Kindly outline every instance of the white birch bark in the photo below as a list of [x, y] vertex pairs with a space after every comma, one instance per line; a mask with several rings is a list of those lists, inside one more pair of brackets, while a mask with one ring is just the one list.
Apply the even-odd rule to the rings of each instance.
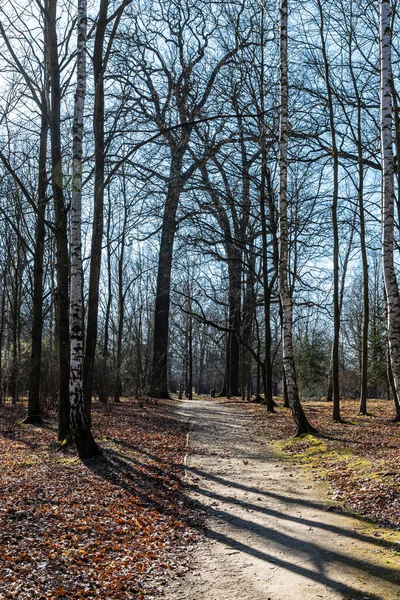
[[392, 77], [391, 54], [391, 43], [392, 35], [391, 26], [392, 10], [390, 0], [380, 0], [380, 23], [379, 32], [380, 54], [380, 118], [381, 140], [382, 180], [382, 250], [383, 272], [387, 303], [387, 322], [390, 358], [395, 388], [397, 396], [399, 399], [400, 383], [400, 354], [399, 350], [400, 332], [400, 301], [398, 285], [394, 265], [393, 251], [394, 243], [394, 208], [395, 200], [394, 177], [393, 143], [392, 126], [393, 113], [391, 81]]
[[91, 435], [89, 423], [84, 411], [83, 380], [83, 341], [84, 337], [83, 326], [82, 287], [83, 275], [82, 264], [81, 221], [82, 189], [82, 156], [83, 134], [83, 121], [86, 90], [86, 49], [87, 7], [86, 0], [78, 0], [77, 39], [77, 83], [75, 97], [73, 132], [72, 189], [71, 206], [70, 246], [71, 268], [70, 311], [70, 342], [71, 346], [70, 363], [70, 418], [72, 435], [80, 457], [86, 457], [98, 453], [98, 449]]
[[278, 208], [279, 230], [279, 288], [282, 310], [282, 330], [283, 360], [286, 379], [289, 404], [296, 427], [296, 435], [313, 431], [304, 414], [299, 398], [294, 359], [292, 333], [292, 299], [288, 283], [288, 254], [289, 250], [288, 235], [288, 202], [287, 198], [288, 176], [288, 135], [289, 131], [288, 108], [288, 0], [280, 0], [280, 108], [279, 131], [279, 203]]

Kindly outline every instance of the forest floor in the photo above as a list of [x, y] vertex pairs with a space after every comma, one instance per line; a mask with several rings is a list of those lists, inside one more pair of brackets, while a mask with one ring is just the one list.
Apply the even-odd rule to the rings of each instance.
[[93, 423], [94, 434], [103, 451], [104, 456], [83, 462], [78, 460], [74, 450], [57, 451], [56, 415], [49, 415], [44, 427], [18, 425], [16, 421], [26, 414], [24, 407], [0, 406], [0, 599], [71, 599], [85, 598], [91, 600], [159, 598], [172, 570], [176, 576], [184, 570], [187, 550], [198, 536], [197, 524], [192, 518], [192, 511], [182, 496], [183, 459], [186, 441], [186, 425], [176, 417], [173, 401], [148, 402], [141, 405], [134, 401], [125, 401], [105, 409], [94, 402]]
[[300, 440], [289, 437], [294, 430], [288, 410], [278, 407], [276, 415], [266, 415], [265, 408], [235, 400], [184, 401], [178, 411], [191, 425], [186, 477], [192, 500], [206, 517], [206, 532], [202, 542], [192, 550], [192, 568], [184, 578], [175, 579], [166, 587], [165, 596], [168, 600], [260, 600], [359, 599], [394, 600], [400, 598], [400, 562], [399, 425], [390, 422], [391, 405], [382, 401], [370, 403], [369, 409], [375, 416], [357, 417], [357, 402], [343, 402], [345, 424], [331, 424], [330, 406], [323, 402], [305, 402], [306, 411], [324, 436], [317, 438], [306, 436]]
[[88, 461], [79, 461], [72, 447], [60, 452], [56, 443], [56, 414], [49, 414], [44, 427], [17, 425], [27, 408], [0, 405], [0, 599], [137, 600], [273, 600], [356, 599], [395, 600], [400, 599], [400, 457], [399, 440], [400, 425], [391, 422], [392, 405], [380, 400], [369, 404], [370, 416], [357, 417], [357, 402], [343, 401], [344, 424], [332, 424], [329, 405], [323, 402], [305, 402], [305, 408], [313, 424], [319, 428], [322, 437], [292, 438], [293, 426], [289, 412], [279, 406], [275, 415], [268, 415], [263, 406], [222, 398], [211, 401], [204, 398], [191, 401], [125, 401], [107, 408], [94, 403], [93, 430], [104, 456]]

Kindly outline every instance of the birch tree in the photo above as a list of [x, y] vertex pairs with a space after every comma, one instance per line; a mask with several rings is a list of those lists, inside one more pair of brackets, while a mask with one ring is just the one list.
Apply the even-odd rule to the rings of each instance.
[[77, 55], [76, 64], [77, 80], [74, 109], [73, 139], [72, 180], [70, 242], [71, 272], [70, 297], [70, 380], [69, 384], [70, 396], [70, 421], [72, 437], [81, 458], [90, 457], [101, 453], [91, 434], [89, 420], [85, 412], [83, 388], [83, 342], [84, 338], [83, 325], [82, 286], [83, 277], [82, 266], [81, 220], [82, 200], [82, 158], [83, 124], [86, 89], [86, 53], [87, 7], [86, 0], [78, 0], [77, 39]]
[[315, 432], [314, 428], [309, 423], [302, 408], [299, 396], [297, 383], [293, 350], [292, 329], [292, 299], [288, 283], [288, 241], [289, 237], [288, 226], [288, 138], [289, 131], [288, 106], [288, 6], [287, 0], [280, 0], [280, 103], [279, 126], [279, 196], [278, 211], [280, 246], [279, 251], [279, 290], [282, 309], [282, 331], [283, 359], [289, 404], [296, 427], [296, 435]]
[[387, 305], [387, 323], [390, 361], [394, 384], [394, 389], [398, 400], [400, 391], [400, 351], [399, 347], [400, 333], [400, 298], [397, 279], [395, 271], [393, 254], [394, 246], [394, 210], [395, 200], [393, 146], [392, 130], [393, 120], [391, 49], [392, 39], [392, 8], [390, 0], [380, 0], [379, 40], [380, 50], [380, 122], [382, 173], [382, 249], [383, 273]]

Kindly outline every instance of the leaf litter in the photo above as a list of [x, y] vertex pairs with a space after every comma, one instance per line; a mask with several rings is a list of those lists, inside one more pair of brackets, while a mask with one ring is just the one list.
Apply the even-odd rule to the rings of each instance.
[[184, 499], [183, 464], [187, 427], [174, 416], [173, 401], [161, 401], [143, 406], [132, 400], [125, 400], [120, 404], [114, 405], [110, 414], [104, 415], [101, 406], [94, 404], [93, 421], [94, 434], [104, 453], [102, 457], [82, 462], [78, 460], [72, 447], [58, 453], [55, 448], [56, 430], [55, 414], [44, 427], [18, 425], [12, 433], [0, 433], [0, 598], [6, 600], [13, 598], [20, 599], [145, 599], [159, 598], [171, 572], [178, 575], [187, 569], [187, 550], [199, 537], [195, 511]]

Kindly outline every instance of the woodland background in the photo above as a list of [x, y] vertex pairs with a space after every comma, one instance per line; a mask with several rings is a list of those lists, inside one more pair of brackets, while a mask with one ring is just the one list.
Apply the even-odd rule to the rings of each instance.
[[[170, 392], [220, 393], [264, 400], [272, 411], [272, 394], [284, 393], [282, 350], [282, 307], [279, 290], [279, 253], [282, 96], [282, 17], [288, 6], [247, 2], [101, 0], [100, 4], [26, 0], [1, 4], [1, 63], [0, 324], [0, 388], [2, 401], [30, 397], [30, 417], [38, 416], [43, 408], [60, 406], [60, 441], [69, 434], [69, 293], [78, 294], [80, 310], [70, 330], [80, 329], [86, 416], [89, 420], [92, 393], [103, 403], [118, 402], [121, 395], [164, 397]], [[288, 25], [289, 67], [287, 215], [288, 219], [288, 292], [293, 304], [293, 344], [300, 396], [319, 397], [344, 396], [362, 397], [361, 412], [366, 412], [365, 397], [393, 397], [394, 386], [388, 351], [385, 299], [381, 261], [381, 154], [379, 5], [373, 2], [309, 0], [290, 8]], [[390, 51], [392, 59], [390, 84], [394, 190], [394, 259], [398, 259], [400, 191], [400, 125], [398, 103], [398, 4], [381, 3], [391, 11]], [[73, 247], [74, 193], [78, 189], [81, 203], [79, 229], [82, 239]], [[77, 248], [82, 272], [71, 266]]]

